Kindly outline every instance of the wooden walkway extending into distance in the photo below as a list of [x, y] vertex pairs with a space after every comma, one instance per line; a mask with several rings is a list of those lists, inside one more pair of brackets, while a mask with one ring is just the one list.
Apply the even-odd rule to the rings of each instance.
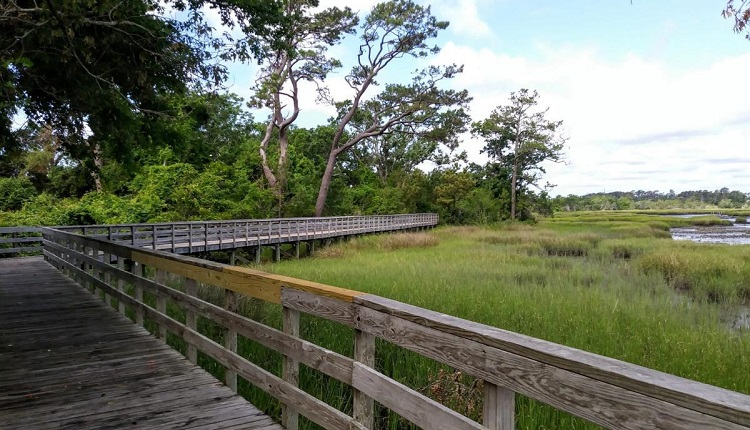
[[[383, 408], [424, 429], [514, 430], [517, 399], [522, 395], [608, 429], [693, 429], [750, 430], [750, 396], [628, 363], [369, 294], [159, 250], [159, 227], [139, 227], [156, 232], [150, 245], [117, 237], [119, 229], [105, 225], [106, 235], [90, 231], [67, 231], [57, 228], [15, 227], [22, 236], [1, 240], [2, 247], [26, 248], [31, 242], [25, 235], [31, 229], [46, 261], [39, 258], [8, 258], [0, 260], [0, 430], [22, 428], [174, 428], [260, 428], [297, 430], [300, 416], [330, 430], [371, 430], [382, 427]], [[481, 416], [469, 418], [427, 396], [419, 387], [407, 387], [388, 374], [376, 359], [376, 349], [388, 342], [473, 377], [482, 391]], [[326, 384], [337, 379], [351, 391], [351, 409], [344, 412], [300, 387], [301, 365], [320, 373]], [[354, 339], [352, 351], [346, 356], [304, 339], [305, 323], [328, 324]], [[281, 407], [281, 428], [235, 394], [240, 380], [275, 399]], [[281, 330], [245, 316], [249, 306], [258, 305], [263, 300], [281, 312]], [[242, 353], [249, 341], [274, 351], [282, 362], [273, 364], [273, 372], [250, 360], [253, 355]], [[194, 366], [199, 354], [211, 360], [211, 369], [223, 369], [225, 386]], [[167, 339], [185, 353], [187, 361], [167, 347]], [[351, 232], [365, 221], [340, 221]], [[287, 240], [304, 240], [300, 234], [283, 236]]]
[[145, 429], [168, 428], [195, 429], [282, 429], [277, 424], [205, 371], [187, 361], [184, 357], [103, 303], [39, 256], [19, 259], [0, 259], [0, 429]]
[[[296, 257], [300, 255], [300, 243], [307, 242], [308, 251], [314, 250], [315, 242], [360, 235], [431, 228], [437, 226], [440, 218], [435, 213], [412, 214], [303, 218], [290, 218], [177, 222], [165, 223], [70, 226], [54, 227], [60, 230], [143, 248], [167, 251], [178, 254], [188, 254], [212, 251], [246, 249], [252, 251], [256, 264], [260, 261], [263, 246], [275, 247], [274, 260], [280, 260], [280, 245], [292, 243]], [[0, 255], [41, 251], [41, 229], [37, 227], [0, 227]], [[14, 244], [10, 248], [2, 244]]]

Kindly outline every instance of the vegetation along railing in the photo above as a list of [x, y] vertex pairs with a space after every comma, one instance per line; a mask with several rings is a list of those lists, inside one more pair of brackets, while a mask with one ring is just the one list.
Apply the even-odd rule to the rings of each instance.
[[0, 227], [0, 257], [4, 257], [28, 253], [37, 253], [42, 251], [42, 242], [41, 229], [34, 227]]
[[[238, 376], [282, 402], [282, 424], [296, 430], [299, 414], [328, 429], [374, 429], [374, 401], [425, 429], [513, 429], [515, 394], [527, 396], [610, 429], [738, 429], [750, 427], [750, 396], [711, 386], [586, 352], [419, 308], [381, 297], [292, 278], [114, 242], [58, 230], [44, 228], [44, 255], [48, 261], [140, 324], [155, 323], [154, 333], [165, 340], [169, 331], [187, 343], [186, 356], [195, 364], [198, 349], [225, 367], [226, 384], [236, 390]], [[376, 370], [375, 359], [376, 337], [445, 364], [484, 381], [483, 421], [481, 425]], [[308, 314], [353, 327], [354, 345], [352, 357], [339, 354], [300, 338], [300, 313]], [[300, 363], [353, 387], [353, 415], [342, 412], [299, 388]], [[275, 329], [236, 313], [241, 295], [282, 305], [284, 330]], [[245, 337], [283, 355], [282, 374], [280, 378], [237, 353], [237, 337]], [[224, 328], [223, 345], [200, 333], [195, 325], [199, 316], [213, 321]], [[218, 288], [225, 301], [223, 307], [196, 298], [198, 283]], [[167, 302], [184, 310], [185, 317], [167, 314]]]
[[246, 220], [201, 221], [143, 224], [128, 224], [56, 227], [57, 229], [128, 244], [138, 247], [164, 250], [179, 254], [300, 242], [363, 234], [402, 230], [434, 226], [438, 224], [438, 215], [433, 213], [413, 214], [305, 218], [255, 219]]

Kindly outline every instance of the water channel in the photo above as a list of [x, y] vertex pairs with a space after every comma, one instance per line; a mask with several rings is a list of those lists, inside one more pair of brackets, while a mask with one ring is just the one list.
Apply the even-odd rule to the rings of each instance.
[[[674, 228], [670, 229], [673, 240], [687, 240], [702, 243], [721, 243], [735, 245], [746, 245], [750, 244], [750, 224], [735, 224], [728, 226], [697, 226]], [[677, 217], [688, 218], [702, 215], [680, 215]], [[722, 216], [723, 219], [729, 220], [734, 223], [735, 219], [731, 217]]]

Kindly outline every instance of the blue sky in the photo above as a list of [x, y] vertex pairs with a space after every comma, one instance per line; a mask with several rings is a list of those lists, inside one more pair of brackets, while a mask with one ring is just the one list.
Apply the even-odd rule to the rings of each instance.
[[[439, 64], [456, 63], [465, 65], [465, 73], [448, 85], [460, 89], [467, 88], [474, 97], [470, 112], [476, 121], [486, 116], [495, 106], [505, 104], [510, 92], [524, 87], [540, 91], [541, 105], [550, 107], [549, 118], [563, 120], [568, 141], [566, 164], [548, 166], [547, 181], [558, 185], [553, 194], [642, 189], [659, 190], [715, 189], [725, 186], [750, 192], [750, 87], [744, 78], [750, 70], [750, 42], [732, 31], [732, 22], [719, 16], [726, 0], [612, 0], [606, 1], [449, 0], [432, 2], [433, 14], [452, 23], [436, 41], [443, 51], [428, 61]], [[354, 59], [356, 40], [352, 39], [331, 50], [346, 66], [326, 83], [338, 99], [349, 98], [342, 76]], [[301, 127], [320, 124], [333, 113], [330, 107], [316, 104], [311, 89], [302, 102]], [[258, 70], [253, 66], [231, 65], [232, 91], [247, 97]], [[407, 59], [390, 70], [383, 80], [405, 79], [419, 64]], [[376, 1], [321, 0], [321, 7], [349, 5], [365, 13]], [[466, 135], [462, 146], [474, 161], [482, 162], [481, 143]], [[256, 118], [262, 119], [267, 113], [255, 112]]]

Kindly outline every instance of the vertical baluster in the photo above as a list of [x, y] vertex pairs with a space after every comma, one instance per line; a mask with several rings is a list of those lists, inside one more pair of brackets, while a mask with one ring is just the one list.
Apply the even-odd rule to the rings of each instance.
[[[142, 264], [134, 261], [133, 260], [131, 268], [133, 274], [137, 276], [142, 277], [144, 273], [144, 268]], [[143, 288], [137, 283], [134, 287], [134, 299], [140, 302], [143, 302]], [[144, 320], [143, 310], [139, 308], [135, 308], [135, 320], [137, 325], [143, 326]]]
[[153, 250], [157, 250], [157, 227], [154, 223], [154, 225], [152, 225], [152, 243], [153, 241], [152, 248]]
[[188, 249], [188, 253], [192, 253], [193, 251], [193, 227], [192, 223], [188, 223], [188, 238], [189, 244]]
[[[283, 309], [283, 331], [291, 336], [300, 337], [300, 315], [299, 311], [284, 306]], [[282, 379], [295, 387], [299, 386], [299, 362], [291, 357], [283, 356], [282, 369]], [[298, 413], [294, 408], [289, 405], [282, 405], [282, 426], [288, 430], [297, 430], [299, 417]]]
[[[367, 429], [374, 429], [374, 400], [358, 390], [354, 389], [353, 394], [353, 419]], [[374, 369], [375, 357], [375, 339], [374, 335], [369, 334], [355, 328], [354, 360]]]
[[[233, 291], [227, 289], [225, 292], [225, 309], [236, 314], [238, 307], [238, 301], [237, 294]], [[232, 352], [237, 352], [237, 332], [232, 329], [227, 329], [225, 340], [225, 347]], [[225, 383], [232, 391], [237, 392], [237, 374], [234, 372], [227, 369], [225, 373]]]
[[[125, 265], [125, 259], [119, 255], [117, 258], [117, 268], [124, 271]], [[124, 293], [125, 291], [124, 284], [124, 280], [118, 276], [117, 284], [117, 288], [119, 292]], [[118, 300], [118, 310], [120, 314], [125, 315], [125, 306], [124, 302]]]
[[511, 430], [515, 429], [514, 404], [514, 392], [506, 388], [484, 381], [484, 388], [483, 425], [490, 430]]
[[233, 243], [232, 247], [235, 248], [237, 247], [237, 224], [235, 221], [233, 224]]
[[[193, 330], [197, 330], [197, 317], [195, 311], [188, 309], [186, 312], [186, 323], [187, 327]], [[185, 278], [185, 293], [194, 297], [197, 295], [197, 281], [193, 279]], [[187, 357], [190, 362], [197, 365], [197, 350], [195, 346], [191, 344], [188, 344], [187, 349]]]
[[[157, 298], [156, 311], [166, 316], [167, 315], [166, 308], [166, 298], [163, 294], [157, 293]], [[167, 278], [167, 272], [162, 269], [156, 269], [155, 277], [155, 281], [160, 284], [165, 285]], [[167, 335], [167, 327], [157, 324], [158, 330], [158, 338], [166, 341]]]
[[[103, 273], [103, 282], [109, 286], [111, 286], [111, 273], [106, 269]], [[109, 293], [104, 292], [104, 299], [107, 307], [112, 307], [112, 299]], [[111, 255], [107, 252], [103, 252], [103, 261], [108, 267], [111, 263]]]

